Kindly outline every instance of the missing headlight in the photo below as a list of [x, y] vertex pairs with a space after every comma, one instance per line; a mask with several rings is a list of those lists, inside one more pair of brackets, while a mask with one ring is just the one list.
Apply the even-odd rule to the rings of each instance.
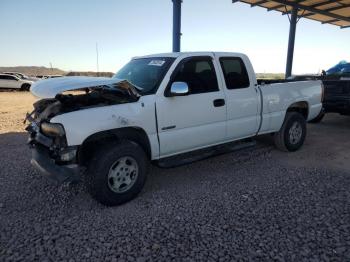
[[65, 131], [62, 125], [61, 124], [53, 123], [43, 122], [41, 125], [41, 129], [42, 133], [48, 136], [53, 137], [61, 137], [65, 135]]
[[77, 150], [77, 148], [75, 147], [69, 147], [71, 148], [66, 148], [66, 149], [61, 151], [60, 154], [60, 160], [66, 162], [68, 162], [74, 160], [76, 156]]

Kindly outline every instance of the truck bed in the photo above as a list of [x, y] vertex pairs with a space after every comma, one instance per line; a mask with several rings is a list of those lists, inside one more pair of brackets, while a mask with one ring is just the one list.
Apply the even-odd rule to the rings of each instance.
[[257, 82], [259, 85], [264, 84], [282, 83], [286, 83], [302, 81], [307, 81], [311, 79], [257, 79]]
[[[345, 115], [350, 115], [350, 79], [344, 78], [338, 78], [332, 77], [330, 78], [326, 76], [313, 76], [312, 78], [315, 80], [321, 80], [324, 86], [325, 91], [324, 96], [323, 107], [324, 105], [325, 112], [334, 113], [339, 113]], [[311, 80], [310, 77], [299, 77], [295, 79], [257, 79], [258, 85], [267, 85], [281, 83], [287, 83], [298, 82], [307, 80]]]
[[304, 104], [305, 108], [308, 108], [308, 120], [315, 118], [319, 113], [322, 107], [321, 100], [321, 81], [272, 81], [268, 83], [263, 82], [258, 86], [261, 92], [262, 98], [262, 124], [260, 129], [260, 133], [268, 132], [271, 130], [279, 130], [281, 126], [280, 125], [283, 121], [287, 108], [295, 101], [299, 101]]

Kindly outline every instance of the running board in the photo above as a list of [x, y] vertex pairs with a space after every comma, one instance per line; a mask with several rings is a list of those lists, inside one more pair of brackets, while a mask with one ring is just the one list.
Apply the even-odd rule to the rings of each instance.
[[241, 150], [252, 147], [256, 146], [256, 141], [251, 139], [247, 139], [236, 142], [231, 142], [226, 144], [214, 146], [209, 148], [203, 149], [198, 150], [187, 153], [182, 154], [175, 156], [169, 157], [155, 161], [156, 165], [162, 168], [169, 168], [176, 167], [184, 165], [209, 158], [211, 157], [220, 155], [231, 152]]

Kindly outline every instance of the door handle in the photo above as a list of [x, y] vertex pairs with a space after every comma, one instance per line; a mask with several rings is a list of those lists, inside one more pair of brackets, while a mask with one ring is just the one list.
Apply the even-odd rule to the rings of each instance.
[[225, 105], [225, 100], [223, 99], [217, 99], [213, 101], [213, 103], [214, 107], [220, 107]]

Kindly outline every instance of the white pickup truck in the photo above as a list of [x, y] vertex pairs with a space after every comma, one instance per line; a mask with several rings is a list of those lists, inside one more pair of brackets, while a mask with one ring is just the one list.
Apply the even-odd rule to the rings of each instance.
[[32, 149], [32, 163], [41, 173], [61, 182], [77, 180], [84, 169], [86, 180], [93, 197], [105, 205], [118, 205], [135, 197], [141, 190], [144, 185], [150, 162], [155, 163], [170, 162], [174, 158], [178, 159], [190, 152], [196, 154], [229, 142], [255, 137], [262, 134], [273, 133], [277, 148], [287, 151], [295, 151], [302, 146], [306, 133], [306, 122], [316, 117], [321, 110], [323, 89], [321, 81], [305, 81], [258, 85], [253, 68], [247, 56], [239, 53], [200, 52], [160, 54], [134, 58], [127, 64], [112, 78], [74, 77], [66, 77], [44, 80], [34, 83], [31, 88], [31, 92], [41, 99], [34, 104], [34, 111], [25, 118], [31, 123], [26, 129], [30, 133], [28, 142]]

